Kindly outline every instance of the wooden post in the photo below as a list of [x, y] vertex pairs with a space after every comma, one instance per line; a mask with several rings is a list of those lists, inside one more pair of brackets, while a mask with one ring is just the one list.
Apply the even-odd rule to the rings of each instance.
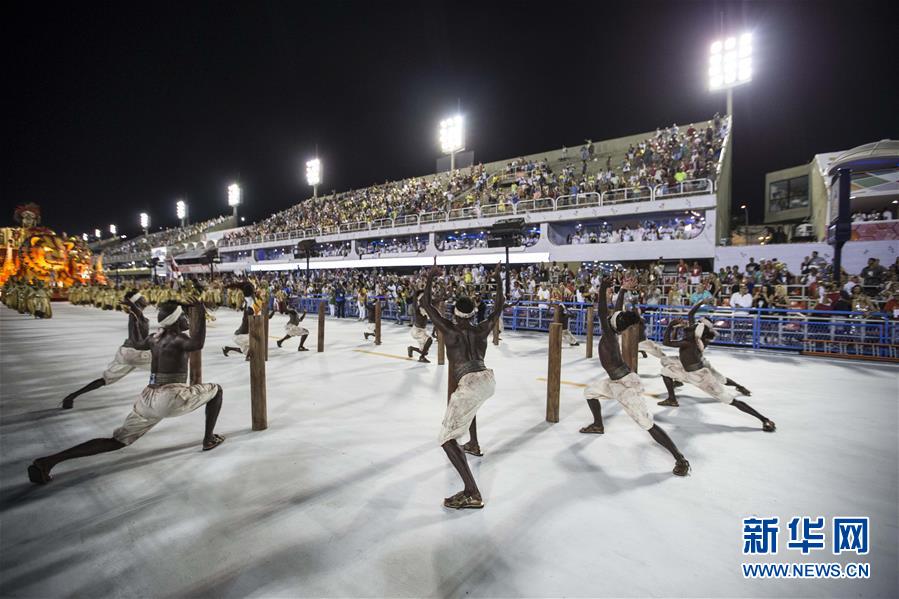
[[500, 331], [499, 326], [502, 315], [500, 315], [494, 323], [493, 332], [493, 344], [497, 346], [499, 345], [500, 339], [499, 340]]
[[264, 357], [265, 361], [268, 361], [269, 345], [269, 321], [267, 309], [264, 306], [262, 315], [264, 320]]
[[586, 330], [586, 358], [593, 358], [593, 345], [594, 323], [594, 306], [590, 305], [587, 309], [586, 320], [585, 324]]
[[445, 365], [445, 347], [444, 340], [442, 332], [438, 328], [437, 333], [437, 361], [438, 365]]
[[638, 373], [638, 349], [640, 333], [639, 326], [635, 325], [627, 328], [620, 336], [622, 356], [625, 363], [633, 373]]
[[381, 303], [380, 299], [375, 299], [375, 306], [374, 310], [375, 314], [375, 333], [374, 331], [375, 339], [375, 345], [381, 345]]
[[[202, 383], [202, 349], [189, 353], [188, 359], [189, 369], [189, 384], [194, 385]], [[195, 334], [205, 317], [205, 308], [201, 305], [193, 306], [189, 309], [190, 329], [191, 335]]]
[[554, 323], [561, 323], [561, 313], [562, 309], [561, 304], [556, 304], [554, 308], [553, 324]]
[[265, 430], [267, 426], [267, 408], [265, 362], [265, 324], [266, 316], [260, 315], [250, 316], [249, 328], [250, 336], [250, 382], [252, 431]]
[[324, 352], [325, 327], [325, 316], [326, 308], [325, 303], [322, 299], [319, 304], [318, 309], [318, 329], [317, 348], [317, 352]]
[[561, 380], [561, 335], [562, 327], [561, 323], [551, 323], [549, 331], [548, 366], [547, 383], [546, 422], [559, 423], [560, 390]]

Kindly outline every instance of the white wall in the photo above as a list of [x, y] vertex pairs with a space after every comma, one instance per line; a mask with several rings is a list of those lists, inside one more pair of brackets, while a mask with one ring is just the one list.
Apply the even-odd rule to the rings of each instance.
[[[833, 248], [825, 243], [798, 243], [794, 244], [735, 246], [727, 246], [717, 247], [715, 253], [715, 270], [727, 266], [737, 265], [742, 269], [751, 256], [757, 261], [776, 258], [787, 264], [791, 272], [798, 273], [804, 256], [810, 256], [812, 251], [816, 251], [829, 262], [833, 259]], [[883, 266], [888, 266], [894, 262], [899, 252], [899, 240], [887, 240], [883, 241], [864, 241], [848, 242], [843, 246], [842, 259], [842, 266], [849, 274], [858, 274], [867, 264], [868, 257], [879, 258]]]

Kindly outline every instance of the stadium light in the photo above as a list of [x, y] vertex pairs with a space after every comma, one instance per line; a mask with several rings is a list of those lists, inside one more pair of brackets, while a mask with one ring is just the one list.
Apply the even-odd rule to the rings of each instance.
[[180, 222], [180, 226], [184, 227], [186, 223], [187, 211], [187, 207], [186, 203], [182, 200], [178, 200], [176, 203], [176, 215]]
[[321, 181], [321, 160], [317, 157], [306, 162], [306, 174], [307, 184], [313, 187], [313, 197], [317, 197], [317, 188]]
[[101, 237], [101, 232], [99, 228], [96, 228], [94, 232], [94, 236], [96, 239], [100, 239]]
[[149, 225], [149, 215], [143, 211], [139, 216], [140, 220], [140, 225], [143, 230], [145, 235], [149, 234], [148, 233]]
[[752, 34], [747, 32], [739, 36], [732, 36], [719, 40], [714, 41], [710, 46], [708, 79], [710, 91], [726, 90], [728, 104], [727, 113], [732, 114], [732, 88], [745, 84], [752, 80], [752, 60], [753, 56], [752, 39]]
[[109, 231], [110, 233], [114, 238], [117, 234], [117, 227], [114, 223], [109, 225]]
[[240, 186], [236, 183], [232, 183], [227, 187], [228, 202], [229, 206], [232, 206], [233, 210], [233, 214], [236, 223], [237, 220], [237, 213], [238, 205], [240, 205], [242, 200], [242, 191]]
[[450, 171], [455, 170], [455, 153], [464, 149], [464, 127], [463, 116], [457, 115], [441, 120], [439, 128], [439, 139], [442, 153], [450, 155]]

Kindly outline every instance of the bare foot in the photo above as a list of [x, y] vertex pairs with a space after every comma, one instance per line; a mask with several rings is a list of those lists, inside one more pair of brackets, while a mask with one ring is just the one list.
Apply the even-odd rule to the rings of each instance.
[[39, 484], [45, 484], [52, 480], [49, 470], [44, 464], [41, 459], [36, 459], [27, 469], [29, 479], [32, 483]]
[[682, 458], [676, 461], [676, 464], [673, 470], [673, 474], [677, 476], [686, 476], [690, 470], [690, 464], [686, 459]]
[[766, 419], [763, 423], [763, 431], [768, 432], [775, 432], [776, 428], [775, 424], [772, 420]]
[[668, 398], [664, 400], [656, 403], [658, 404], [656, 405], [674, 407], [679, 407], [679, 403], [676, 399]]
[[479, 457], [484, 456], [478, 444], [474, 444], [470, 442], [462, 446], [463, 451], [471, 455]]
[[604, 434], [604, 428], [602, 424], [593, 423], [585, 427], [581, 428], [579, 432], [586, 434]]

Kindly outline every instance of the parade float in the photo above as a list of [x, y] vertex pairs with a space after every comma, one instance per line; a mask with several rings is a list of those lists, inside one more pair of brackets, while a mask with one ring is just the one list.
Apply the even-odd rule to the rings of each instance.
[[52, 230], [40, 225], [41, 216], [40, 207], [32, 202], [17, 207], [14, 213], [14, 219], [18, 226], [0, 228], [0, 240], [2, 244], [0, 272], [0, 286], [9, 280], [20, 281], [31, 284], [40, 281], [54, 290], [54, 296], [64, 295], [66, 290], [76, 284], [106, 284], [106, 278], [103, 272], [102, 256], [94, 256], [85, 242], [80, 238], [57, 234]]

